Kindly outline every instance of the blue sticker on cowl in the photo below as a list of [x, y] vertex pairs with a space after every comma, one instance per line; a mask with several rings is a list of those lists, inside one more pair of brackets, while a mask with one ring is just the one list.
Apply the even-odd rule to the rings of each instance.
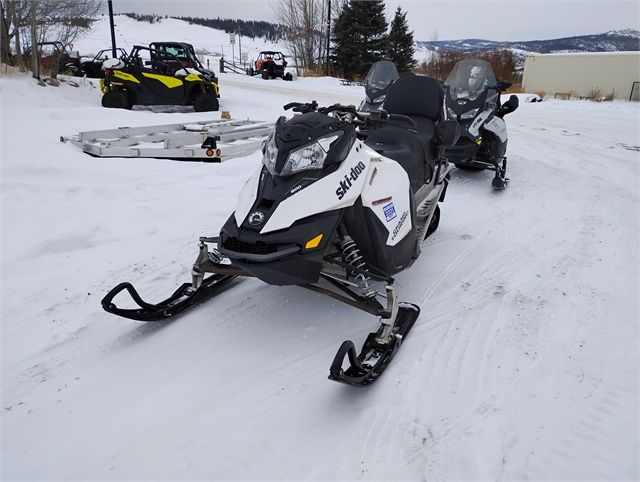
[[396, 211], [394, 207], [393, 203], [389, 203], [389, 204], [383, 207], [383, 209], [386, 219], [387, 222], [389, 222], [397, 217]]

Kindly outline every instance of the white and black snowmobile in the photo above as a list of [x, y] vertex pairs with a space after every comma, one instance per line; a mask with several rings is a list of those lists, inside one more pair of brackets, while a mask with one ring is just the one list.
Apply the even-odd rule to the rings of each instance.
[[446, 157], [459, 169], [488, 169], [496, 172], [491, 185], [497, 189], [504, 189], [510, 181], [506, 177], [507, 160], [506, 155], [508, 136], [504, 116], [516, 110], [519, 104], [517, 96], [513, 95], [502, 105], [499, 95], [513, 84], [499, 80], [495, 77], [490, 61], [472, 58], [457, 62], [445, 81], [448, 91], [446, 98], [446, 105], [449, 118], [458, 120], [462, 128], [462, 132], [456, 146], [446, 148]]
[[[335, 105], [320, 109], [315, 102], [308, 104], [293, 103], [284, 107], [300, 113], [288, 120], [280, 116], [263, 148], [263, 162], [239, 193], [237, 207], [217, 236], [200, 238], [200, 252], [192, 270], [192, 282], [184, 284], [168, 299], [156, 304], [145, 303], [130, 283], [122, 283], [110, 291], [102, 301], [103, 308], [113, 314], [144, 321], [159, 321], [178, 314], [208, 298], [236, 277], [253, 276], [271, 285], [297, 285], [329, 296], [379, 317], [382, 326], [368, 336], [359, 355], [351, 341], [344, 341], [330, 368], [330, 379], [357, 386], [371, 384], [380, 376], [396, 353], [421, 311], [417, 305], [399, 302], [393, 284], [393, 275], [410, 267], [420, 254], [422, 241], [437, 228], [439, 220], [438, 202], [444, 200], [450, 166], [443, 154], [446, 146], [454, 145], [460, 133], [460, 127], [456, 121], [444, 120], [444, 89], [436, 79], [413, 76], [398, 80], [388, 92], [384, 111], [362, 116], [353, 106]], [[139, 307], [135, 309], [117, 308], [113, 298], [126, 289]], [[344, 357], [349, 358], [350, 366], [343, 370]]]
[[382, 109], [386, 94], [392, 84], [400, 77], [395, 63], [387, 60], [382, 60], [374, 63], [369, 70], [364, 80], [365, 98], [358, 107], [358, 111], [363, 112], [368, 112]]

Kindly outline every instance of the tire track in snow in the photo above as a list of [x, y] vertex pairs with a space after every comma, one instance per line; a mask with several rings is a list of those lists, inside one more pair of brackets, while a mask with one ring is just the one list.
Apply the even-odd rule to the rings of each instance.
[[[461, 335], [466, 339], [472, 338], [473, 334], [458, 332], [451, 322], [450, 318], [469, 312], [498, 298], [493, 292], [495, 285], [474, 294], [471, 298], [466, 296], [454, 304], [448, 296], [435, 302], [430, 306], [429, 315], [430, 321], [417, 323], [407, 340], [405, 351], [415, 346], [422, 336], [444, 325], [448, 327], [443, 334], [438, 333], [438, 338], [443, 340], [454, 337], [457, 341]], [[366, 432], [362, 436], [364, 441], [359, 458], [367, 466], [371, 468], [369, 476], [373, 476], [374, 467], [378, 464], [397, 465], [386, 457], [390, 457], [396, 460], [402, 460], [402, 451], [389, 455], [388, 451], [399, 444], [388, 443], [388, 439], [412, 440], [417, 437], [412, 434], [420, 424], [405, 422], [406, 430], [400, 430], [397, 424], [392, 427], [388, 426], [388, 418], [376, 413]], [[475, 223], [474, 226], [482, 227], [482, 231], [467, 248], [442, 270], [440, 274], [424, 293], [418, 304], [424, 309], [445, 280], [471, 256], [503, 221], [504, 214], [510, 209], [506, 199], [516, 195], [523, 168], [514, 169], [516, 175], [510, 186], [509, 197], [501, 196], [492, 200], [493, 204], [502, 206], [489, 226]], [[479, 270], [483, 276], [490, 280], [496, 275], [495, 260], [504, 255], [499, 253], [492, 253], [490, 260], [484, 262], [472, 272]], [[438, 359], [443, 356], [450, 360], [454, 359], [453, 351], [457, 343], [437, 343], [436, 354], [432, 359]], [[516, 281], [512, 281], [511, 289], [515, 289], [521, 284], [528, 283], [531, 278], [530, 274], [524, 274]], [[419, 430], [422, 434], [422, 439], [430, 440], [434, 437], [427, 428]], [[497, 270], [506, 274], [510, 269], [507, 262], [499, 265]], [[401, 283], [409, 283], [413, 273], [409, 272], [406, 280], [402, 278]], [[398, 371], [400, 368], [397, 364], [390, 367], [389, 372]], [[432, 236], [427, 243], [443, 242]], [[447, 363], [445, 368], [448, 372], [454, 367], [451, 363]], [[398, 357], [406, 359], [407, 353], [403, 351]], [[378, 445], [378, 440], [385, 440], [384, 446]], [[409, 444], [400, 442], [400, 447], [406, 448]], [[423, 254], [427, 259], [429, 254], [427, 248]], [[387, 470], [381, 469], [375, 473], [383, 473]], [[435, 364], [427, 364], [433, 368]], [[422, 320], [426, 315], [421, 315]]]
[[454, 437], [467, 431], [472, 427], [479, 424], [498, 413], [501, 409], [500, 405], [523, 381], [527, 380], [540, 365], [544, 361], [566, 344], [571, 339], [588, 323], [596, 309], [592, 309], [583, 315], [580, 323], [561, 340], [529, 365], [510, 381], [479, 400], [463, 415], [454, 422], [451, 427], [446, 430], [411, 456], [407, 458], [402, 467], [386, 477], [389, 478], [397, 477], [426, 451], [453, 438]]

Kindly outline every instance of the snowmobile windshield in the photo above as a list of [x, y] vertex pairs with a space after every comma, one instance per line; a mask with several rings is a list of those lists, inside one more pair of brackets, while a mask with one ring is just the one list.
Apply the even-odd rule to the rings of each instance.
[[480, 59], [467, 59], [457, 62], [444, 83], [449, 87], [449, 94], [452, 100], [464, 99], [473, 100], [477, 99], [487, 88], [498, 86], [498, 81], [495, 76], [491, 65], [488, 61]]
[[399, 76], [396, 66], [393, 62], [383, 60], [373, 64], [364, 80], [365, 93], [369, 101], [373, 103], [382, 102], [383, 98], [379, 99], [386, 94], [386, 90]]

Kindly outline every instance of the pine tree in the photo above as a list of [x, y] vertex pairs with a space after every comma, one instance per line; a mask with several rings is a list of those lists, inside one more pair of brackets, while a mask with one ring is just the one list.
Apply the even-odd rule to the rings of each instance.
[[383, 0], [350, 0], [345, 6], [333, 27], [333, 58], [335, 66], [348, 79], [363, 79], [373, 63], [384, 58], [387, 50], [387, 37], [386, 32], [388, 24], [385, 17], [385, 6]]
[[395, 63], [399, 72], [404, 72], [409, 71], [416, 66], [416, 61], [414, 58], [415, 49], [413, 43], [413, 32], [409, 32], [409, 28], [406, 18], [406, 12], [403, 13], [399, 6], [395, 12], [395, 16], [391, 23], [387, 47], [387, 58]]

